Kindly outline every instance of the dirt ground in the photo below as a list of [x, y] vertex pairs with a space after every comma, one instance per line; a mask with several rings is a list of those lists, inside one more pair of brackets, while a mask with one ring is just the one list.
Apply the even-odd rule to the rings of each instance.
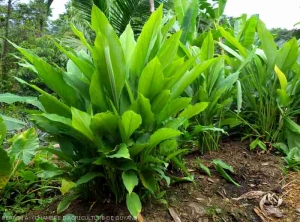
[[[180, 183], [173, 185], [167, 189], [167, 205], [159, 204], [152, 201], [143, 204], [143, 210], [139, 221], [154, 222], [178, 222], [235, 221], [247, 221], [251, 222], [268, 221], [281, 221], [292, 222], [300, 221], [300, 172], [294, 172], [284, 175], [282, 170], [283, 162], [280, 156], [270, 153], [264, 153], [252, 151], [250, 153], [247, 143], [229, 141], [220, 145], [220, 151], [208, 153], [203, 156], [199, 156], [197, 152], [191, 154], [186, 157], [186, 161], [189, 171], [194, 174], [195, 184], [191, 183]], [[125, 216], [129, 215], [124, 205], [114, 205], [107, 202], [95, 205], [90, 209], [92, 203], [85, 203], [77, 201], [64, 213], [84, 216], [88, 216], [103, 215], [99, 221], [130, 221], [130, 217]], [[235, 174], [231, 177], [241, 185], [240, 188], [228, 182], [220, 176], [211, 164], [211, 160], [219, 158], [234, 168]], [[32, 212], [28, 215], [53, 215], [56, 211], [56, 203], [42, 211]], [[196, 158], [200, 158], [202, 162], [210, 169], [212, 175], [210, 178], [200, 170]], [[81, 217], [82, 221], [91, 221], [95, 218], [88, 218]], [[124, 215], [125, 217], [105, 217], [109, 215]]]

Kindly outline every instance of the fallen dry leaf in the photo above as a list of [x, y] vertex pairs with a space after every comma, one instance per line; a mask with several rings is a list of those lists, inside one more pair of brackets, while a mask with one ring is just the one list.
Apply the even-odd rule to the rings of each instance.
[[231, 198], [234, 200], [249, 199], [255, 199], [259, 198], [267, 193], [263, 191], [251, 191], [249, 192], [248, 192], [244, 194], [237, 198]]
[[266, 214], [267, 212], [267, 215], [276, 217], [277, 218], [281, 218], [283, 217], [283, 213], [277, 208], [271, 205], [267, 206], [265, 206], [265, 209], [264, 207]]

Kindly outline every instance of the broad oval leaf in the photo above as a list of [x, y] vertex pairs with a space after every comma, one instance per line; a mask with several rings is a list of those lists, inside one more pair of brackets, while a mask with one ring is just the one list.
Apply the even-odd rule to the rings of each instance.
[[20, 159], [27, 166], [35, 155], [37, 150], [39, 147], [38, 138], [36, 132], [34, 128], [32, 128], [28, 130], [13, 138], [13, 143], [11, 149], [10, 155], [16, 160], [16, 159]]
[[132, 192], [131, 194], [127, 194], [126, 199], [126, 204], [129, 211], [131, 215], [135, 218], [137, 218], [138, 214], [141, 212], [142, 208], [141, 202], [139, 197], [136, 193]]
[[142, 119], [141, 116], [130, 110], [123, 113], [120, 123], [120, 129], [123, 142], [125, 142], [126, 143], [135, 130], [137, 130], [142, 123]]
[[127, 171], [124, 171], [122, 174], [122, 179], [125, 186], [129, 194], [131, 194], [134, 188], [134, 187], [138, 185], [138, 178], [135, 172], [131, 170]]

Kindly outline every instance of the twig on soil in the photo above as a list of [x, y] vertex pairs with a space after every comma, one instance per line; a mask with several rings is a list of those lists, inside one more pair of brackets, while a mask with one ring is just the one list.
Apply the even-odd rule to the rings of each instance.
[[264, 215], [266, 214], [257, 207], [254, 207], [253, 211], [254, 209], [254, 211], [260, 219], [264, 222], [267, 222], [274, 221], [266, 215]]
[[181, 222], [181, 220], [173, 208], [168, 208], [170, 214], [175, 222]]
[[293, 190], [294, 189], [291, 189], [287, 191], [281, 196], [284, 197], [285, 196]]
[[286, 188], [288, 186], [293, 183], [297, 181], [297, 179], [293, 180], [292, 181], [288, 183], [283, 186], [282, 185], [282, 189]]

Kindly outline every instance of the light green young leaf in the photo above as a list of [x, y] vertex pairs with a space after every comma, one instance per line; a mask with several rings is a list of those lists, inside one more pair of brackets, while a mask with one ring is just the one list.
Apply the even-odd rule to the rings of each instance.
[[163, 69], [168, 66], [171, 62], [173, 62], [175, 57], [177, 56], [177, 52], [180, 40], [181, 34], [183, 32], [179, 31], [178, 31], [166, 40], [163, 44], [158, 52], [157, 57], [158, 57]]
[[71, 60], [72, 60], [85, 76], [88, 80], [91, 80], [91, 78], [95, 70], [95, 68], [91, 63], [91, 62], [79, 57], [77, 53], [76, 55], [76, 52], [71, 52], [67, 50], [56, 42], [54, 40], [54, 43], [59, 50], [63, 53]]
[[149, 142], [149, 147], [152, 148], [156, 146], [162, 142], [162, 141], [170, 139], [178, 136], [182, 134], [180, 131], [169, 128], [163, 128], [159, 129], [151, 135]]
[[143, 125], [147, 127], [148, 126], [154, 122], [154, 115], [151, 109], [151, 105], [149, 99], [145, 98], [142, 94], [139, 94], [139, 96], [137, 100], [131, 105], [131, 110], [132, 110], [136, 113], [141, 115], [143, 121], [142, 124]]
[[179, 24], [182, 24], [183, 23], [184, 17], [189, 6], [189, 1], [187, 0], [174, 0], [174, 7]]
[[62, 178], [62, 182], [61, 185], [60, 190], [63, 196], [65, 194], [74, 187], [76, 186], [76, 182], [75, 184], [74, 182], [63, 179]]
[[20, 159], [27, 166], [35, 155], [38, 148], [39, 148], [38, 139], [36, 132], [34, 128], [31, 128], [17, 136], [13, 139], [13, 143], [11, 149], [10, 155], [16, 160], [16, 159]]
[[125, 186], [129, 194], [131, 194], [134, 188], [134, 187], [138, 185], [138, 178], [135, 172], [131, 170], [127, 171], [124, 171], [122, 174], [122, 179]]
[[123, 113], [120, 123], [120, 129], [123, 142], [125, 142], [126, 143], [135, 130], [137, 130], [142, 123], [142, 119], [140, 115], [130, 110]]
[[83, 33], [76, 28], [74, 24], [72, 24], [70, 25], [73, 32], [81, 41], [84, 46], [91, 52], [92, 52], [92, 48], [86, 39]]
[[132, 56], [136, 43], [134, 38], [134, 34], [132, 29], [129, 23], [126, 27], [125, 31], [121, 34], [120, 39], [121, 44], [124, 52], [127, 65], [129, 65], [131, 61]]
[[226, 31], [223, 27], [219, 26], [218, 28], [220, 31], [223, 37], [235, 47], [239, 50], [240, 54], [245, 58], [246, 58], [248, 54], [247, 51], [237, 39], [233, 36], [232, 35], [230, 32]]
[[139, 80], [138, 88], [138, 92], [142, 94], [147, 98], [151, 100], [152, 99], [162, 91], [164, 83], [164, 76], [162, 72], [162, 67], [160, 62], [158, 58], [156, 56], [155, 58], [151, 60], [143, 70]]
[[272, 35], [268, 30], [265, 25], [260, 19], [258, 22], [257, 33], [258, 31], [258, 36], [261, 42], [261, 46], [265, 53], [268, 60], [268, 62], [269, 66], [274, 67], [275, 60], [278, 53], [277, 52], [277, 48], [276, 44]]
[[189, 105], [185, 110], [180, 113], [179, 117], [184, 117], [188, 119], [189, 119], [194, 116], [197, 115], [203, 111], [208, 107], [209, 103], [207, 102], [202, 102], [198, 103], [194, 105]]
[[296, 63], [298, 56], [298, 43], [296, 39], [294, 38], [284, 44], [284, 45], [278, 52], [278, 54], [276, 58], [275, 63], [278, 67], [278, 68], [284, 72], [286, 72], [291, 68], [292, 68], [295, 63]]
[[213, 64], [216, 60], [217, 59], [211, 59], [199, 64], [189, 72], [188, 72], [180, 78], [178, 82], [173, 86], [171, 93], [171, 99], [173, 99], [178, 98], [191, 83], [203, 72]]
[[161, 91], [158, 95], [159, 96], [156, 96], [151, 105], [152, 110], [155, 115], [158, 115], [161, 111], [166, 105], [167, 104], [168, 104], [170, 97], [170, 90], [165, 90]]
[[162, 19], [163, 13], [163, 9], [162, 4], [156, 11], [152, 13], [149, 19], [145, 24], [139, 37], [135, 48], [133, 54], [130, 70], [133, 76], [140, 76], [144, 67], [148, 62], [150, 54], [153, 48], [161, 28]]
[[83, 112], [73, 107], [71, 108], [72, 116], [72, 126], [79, 131], [89, 138], [91, 140], [93, 140], [93, 134], [90, 128], [91, 120], [91, 116], [85, 112]]
[[126, 199], [126, 204], [129, 211], [132, 216], [136, 219], [139, 213], [141, 212], [142, 208], [141, 202], [139, 197], [136, 193], [132, 192], [131, 194], [127, 194]]
[[93, 53], [93, 57], [94, 61], [97, 71], [95, 74], [99, 75], [99, 83], [105, 88], [109, 95], [111, 100], [114, 102], [114, 106], [119, 110], [119, 99], [121, 95], [122, 90], [125, 84], [125, 80], [128, 75], [128, 71], [126, 65], [124, 54], [119, 41], [115, 43], [119, 46], [117, 47], [111, 44], [111, 39], [104, 35], [100, 32], [98, 32], [96, 37], [94, 49]]
[[159, 123], [163, 122], [164, 120], [170, 117], [172, 117], [182, 110], [186, 108], [189, 104], [191, 100], [191, 98], [187, 98], [183, 97], [182, 98], [178, 98], [171, 101], [167, 104], [164, 107], [161, 111], [158, 116], [157, 121]]
[[130, 156], [129, 151], [126, 144], [122, 144], [118, 146], [117, 145], [117, 150], [114, 154], [108, 155], [106, 156], [109, 158], [121, 158], [130, 159]]
[[214, 48], [214, 41], [213, 36], [211, 32], [208, 32], [208, 33], [204, 41], [203, 42], [201, 49], [200, 56], [201, 61], [205, 61], [213, 58], [214, 56], [215, 51]]

